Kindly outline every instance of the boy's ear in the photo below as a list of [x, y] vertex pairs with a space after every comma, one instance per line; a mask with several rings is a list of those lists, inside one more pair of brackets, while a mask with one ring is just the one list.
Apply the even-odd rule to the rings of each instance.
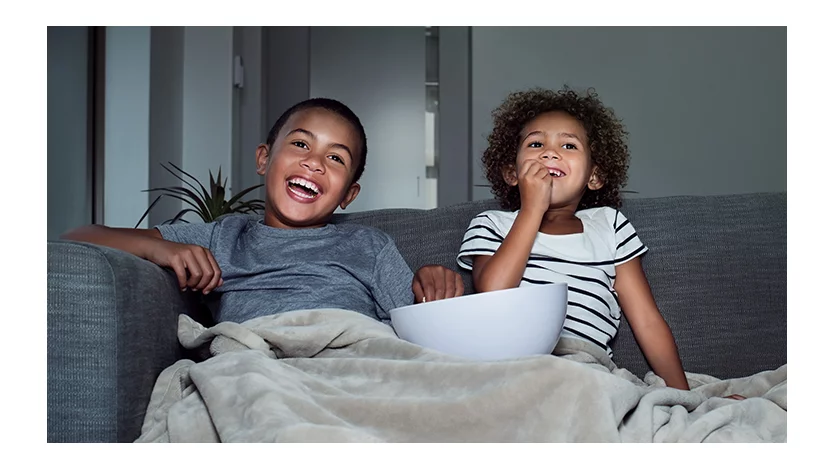
[[594, 167], [593, 171], [588, 183], [588, 188], [592, 190], [596, 190], [600, 189], [604, 186], [604, 182], [598, 174], [597, 167]]
[[516, 166], [515, 164], [505, 165], [502, 171], [505, 182], [511, 186], [515, 186], [518, 184], [518, 180]]
[[256, 161], [257, 173], [262, 176], [265, 175], [268, 164], [269, 159], [269, 155], [270, 149], [266, 144], [260, 144], [256, 150]]
[[358, 183], [353, 183], [348, 189], [345, 196], [340, 204], [341, 209], [346, 209], [351, 202], [357, 197], [359, 193], [361, 188]]

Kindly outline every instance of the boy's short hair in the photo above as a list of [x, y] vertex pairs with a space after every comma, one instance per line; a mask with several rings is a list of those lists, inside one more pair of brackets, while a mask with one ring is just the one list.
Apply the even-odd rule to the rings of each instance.
[[268, 134], [266, 143], [271, 152], [272, 147], [281, 129], [291, 116], [297, 112], [308, 109], [317, 108], [323, 109], [334, 113], [348, 121], [354, 128], [360, 139], [361, 147], [359, 154], [358, 165], [352, 183], [357, 182], [361, 176], [365, 167], [367, 152], [367, 141], [364, 128], [360, 120], [356, 115], [349, 107], [337, 100], [328, 98], [311, 98], [298, 103], [286, 110], [278, 119], [274, 124]]

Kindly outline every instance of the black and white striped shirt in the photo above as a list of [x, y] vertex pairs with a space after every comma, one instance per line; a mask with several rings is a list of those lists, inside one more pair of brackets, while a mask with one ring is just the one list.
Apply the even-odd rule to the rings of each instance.
[[[639, 239], [633, 226], [620, 211], [609, 207], [599, 207], [576, 212], [583, 225], [583, 233], [561, 235], [537, 234], [520, 286], [558, 282], [568, 283], [568, 308], [562, 336], [578, 338], [596, 344], [612, 356], [612, 351], [609, 345], [619, 329], [621, 311], [614, 287], [615, 267], [645, 253], [647, 249]], [[465, 234], [457, 259], [458, 264], [465, 269], [472, 269], [472, 257], [480, 255], [490, 256], [494, 254], [508, 233], [519, 212], [489, 210], [473, 218]]]

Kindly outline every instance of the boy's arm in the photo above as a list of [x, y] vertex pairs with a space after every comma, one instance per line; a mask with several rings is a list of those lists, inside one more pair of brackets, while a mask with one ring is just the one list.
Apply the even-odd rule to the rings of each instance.
[[181, 289], [201, 290], [205, 295], [222, 284], [220, 268], [209, 250], [201, 246], [178, 243], [165, 240], [157, 229], [139, 229], [113, 228], [100, 225], [90, 225], [75, 229], [61, 236], [62, 239], [86, 242], [118, 249], [148, 260], [162, 267], [169, 267], [175, 272]]
[[154, 244], [158, 240], [162, 240], [162, 236], [157, 229], [141, 229], [113, 228], [101, 225], [88, 225], [70, 231], [62, 235], [61, 239], [87, 242], [122, 250], [148, 260]]
[[665, 381], [668, 386], [684, 390], [690, 390], [687, 382], [672, 332], [660, 313], [657, 307], [641, 264], [640, 258], [636, 257], [616, 267], [616, 279], [614, 287], [617, 293], [621, 306], [634, 334], [636, 340], [653, 371]]
[[462, 296], [464, 292], [464, 287], [463, 280], [460, 274], [441, 265], [425, 265], [419, 269], [415, 274], [412, 283], [412, 288], [415, 298], [415, 303], [427, 302]]

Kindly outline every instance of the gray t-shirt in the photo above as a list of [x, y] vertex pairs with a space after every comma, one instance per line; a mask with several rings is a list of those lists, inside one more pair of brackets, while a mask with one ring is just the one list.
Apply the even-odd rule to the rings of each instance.
[[329, 225], [312, 229], [281, 229], [268, 226], [260, 219], [245, 215], [232, 215], [211, 223], [183, 223], [155, 226], [165, 240], [202, 246], [211, 250], [222, 272], [223, 285], [213, 291], [219, 298], [219, 304], [213, 312], [216, 321], [242, 322], [256, 317], [302, 309], [339, 308], [355, 311], [388, 322], [388, 310], [413, 303], [414, 298], [411, 286], [413, 275], [390, 236], [375, 228], [349, 224]]

